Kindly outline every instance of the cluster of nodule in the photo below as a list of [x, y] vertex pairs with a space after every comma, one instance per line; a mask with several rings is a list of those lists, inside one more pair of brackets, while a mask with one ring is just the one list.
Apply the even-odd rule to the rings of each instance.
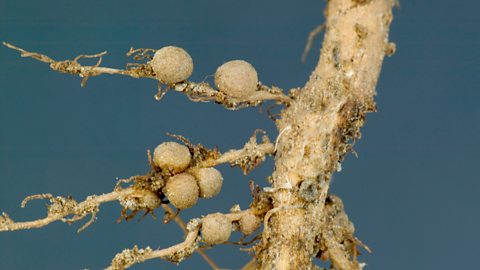
[[[219, 194], [222, 186], [223, 178], [220, 172], [214, 168], [201, 168], [195, 165], [197, 162], [193, 160], [190, 150], [187, 146], [174, 142], [164, 142], [156, 147], [153, 154], [153, 165], [152, 171], [146, 175], [134, 176], [135, 184], [126, 191], [117, 186], [118, 191], [122, 190], [126, 194], [120, 198], [119, 202], [124, 208], [121, 215], [128, 220], [134, 217], [137, 212], [141, 210], [151, 213], [163, 203], [170, 203], [179, 210], [192, 207], [196, 204], [199, 198], [211, 198]], [[131, 211], [130, 216], [125, 212]], [[164, 201], [165, 197], [169, 201]]]
[[[197, 202], [198, 198], [211, 198], [219, 194], [222, 188], [223, 178], [220, 172], [216, 169], [212, 167], [202, 167], [192, 166], [192, 156], [188, 147], [184, 145], [174, 142], [165, 142], [156, 147], [153, 154], [153, 163], [163, 171], [171, 174], [162, 190], [169, 202], [178, 209], [183, 209], [193, 207]], [[260, 225], [260, 218], [249, 211], [244, 211], [232, 218], [227, 214], [217, 213], [207, 215], [202, 220], [202, 225], [201, 234], [204, 242], [209, 245], [213, 245], [226, 242], [230, 237], [232, 230], [237, 229], [241, 231], [244, 235], [251, 235]]]
[[191, 167], [192, 157], [190, 150], [187, 146], [174, 142], [165, 142], [155, 148], [153, 156], [153, 161], [163, 172], [167, 172], [172, 175], [167, 179], [162, 191], [172, 205], [179, 209], [183, 209], [193, 207], [197, 202], [198, 198], [212, 198], [220, 193], [223, 181], [223, 178], [220, 172], [216, 169], [212, 167], [207, 168]]
[[[257, 73], [254, 67], [249, 63], [243, 60], [232, 60], [223, 64], [216, 70], [214, 78], [215, 84], [218, 90], [225, 95], [232, 98], [240, 100], [247, 100], [258, 88], [259, 81]], [[166, 46], [156, 51], [152, 59], [149, 63], [157, 79], [163, 84], [174, 85], [186, 81], [191, 75], [194, 67], [192, 58], [184, 49], [174, 46]]]
[[228, 241], [231, 235], [232, 231], [237, 230], [241, 232], [246, 236], [251, 234], [257, 230], [260, 227], [261, 221], [260, 217], [254, 214], [250, 211], [240, 212], [240, 215], [233, 218], [226, 214], [220, 213], [216, 213], [210, 214], [206, 216], [202, 219], [202, 224], [201, 233], [203, 241], [208, 245], [213, 245], [220, 244], [224, 243]]

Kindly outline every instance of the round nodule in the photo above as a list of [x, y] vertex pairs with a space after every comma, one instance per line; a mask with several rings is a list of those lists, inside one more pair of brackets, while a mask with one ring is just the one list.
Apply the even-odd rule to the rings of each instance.
[[150, 62], [150, 66], [151, 66], [158, 80], [163, 83], [169, 84], [173, 84], [187, 80], [191, 75], [193, 71], [193, 61], [191, 57], [184, 49], [174, 46], [166, 46], [156, 51], [153, 58]]
[[153, 161], [155, 165], [159, 167], [163, 170], [166, 170], [172, 172], [180, 172], [184, 170], [189, 166], [191, 159], [191, 155], [189, 149], [184, 145], [174, 142], [164, 142], [156, 147], [154, 151], [153, 157]]
[[259, 227], [261, 223], [260, 218], [250, 212], [247, 212], [243, 214], [239, 220], [239, 224], [240, 230], [243, 234], [248, 235], [249, 235], [256, 231]]
[[207, 244], [210, 245], [220, 244], [226, 242], [229, 238], [231, 234], [232, 228], [232, 223], [230, 219], [226, 215], [219, 213], [213, 213], [215, 214], [210, 214], [203, 218], [201, 232], [203, 241]]
[[163, 192], [166, 196], [171, 204], [175, 207], [179, 209], [183, 209], [192, 207], [196, 204], [199, 196], [199, 190], [196, 179], [189, 173], [182, 173], [172, 177], [168, 179], [166, 184], [164, 188], [163, 187]]
[[193, 170], [193, 174], [197, 180], [200, 190], [200, 197], [205, 198], [211, 198], [219, 194], [220, 190], [221, 191], [223, 180], [222, 174], [217, 169], [213, 168], [201, 168]]
[[215, 84], [220, 91], [226, 94], [235, 98], [243, 99], [247, 98], [257, 90], [258, 82], [258, 76], [256, 71], [254, 67], [249, 63], [243, 60], [232, 60], [221, 65], [217, 70], [215, 74]]
[[148, 210], [152, 210], [158, 208], [161, 204], [161, 200], [157, 194], [152, 191], [148, 190], [139, 189], [121, 198], [119, 201], [123, 207], [132, 211], [144, 209]]

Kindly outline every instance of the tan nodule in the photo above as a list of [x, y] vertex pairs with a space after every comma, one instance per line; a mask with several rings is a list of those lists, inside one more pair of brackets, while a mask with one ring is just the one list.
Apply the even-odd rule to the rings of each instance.
[[167, 183], [163, 190], [169, 201], [172, 205], [179, 209], [189, 208], [196, 204], [199, 196], [199, 190], [196, 179], [189, 173], [182, 173], [172, 177], [168, 179]]
[[153, 160], [156, 166], [160, 167], [162, 170], [166, 170], [172, 172], [180, 172], [184, 170], [189, 166], [191, 159], [191, 155], [189, 149], [185, 146], [175, 142], [164, 142], [156, 147], [154, 151]]
[[249, 63], [245, 61], [241, 60], [232, 60], [221, 65], [217, 70], [215, 74], [215, 84], [220, 91], [226, 94], [235, 98], [247, 98], [257, 90], [258, 82], [258, 76], [256, 71], [254, 67]]
[[156, 51], [152, 60], [150, 64], [158, 80], [164, 83], [169, 84], [173, 84], [187, 80], [191, 75], [193, 71], [193, 61], [190, 55], [183, 49], [178, 47], [172, 46], [168, 46], [160, 49]]
[[200, 190], [200, 197], [205, 198], [211, 198], [219, 194], [222, 188], [223, 178], [221, 174], [217, 169], [213, 168], [199, 168], [192, 171], [193, 175], [194, 175], [198, 183]]
[[250, 212], [245, 212], [241, 217], [239, 221], [240, 229], [241, 232], [246, 235], [250, 235], [251, 234], [258, 229], [261, 223], [260, 218]]
[[161, 204], [161, 200], [158, 195], [151, 191], [147, 190], [139, 189], [127, 195], [119, 200], [120, 204], [125, 208], [133, 211], [142, 209], [151, 210], [158, 208]]
[[230, 219], [226, 215], [219, 213], [213, 213], [215, 214], [210, 214], [203, 218], [201, 232], [203, 240], [206, 244], [211, 245], [220, 244], [226, 242], [229, 238], [231, 234], [232, 228], [232, 223]]

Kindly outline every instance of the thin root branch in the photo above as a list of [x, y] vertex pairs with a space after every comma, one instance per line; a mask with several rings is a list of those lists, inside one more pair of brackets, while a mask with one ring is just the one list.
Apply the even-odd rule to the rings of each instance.
[[262, 162], [264, 161], [266, 156], [274, 154], [274, 145], [270, 141], [266, 135], [262, 135], [262, 143], [257, 142], [257, 129], [254, 133], [248, 142], [244, 146], [242, 149], [236, 150], [231, 150], [224, 153], [218, 157], [213, 159], [207, 159], [201, 162], [200, 167], [210, 167], [225, 163], [230, 163], [231, 166], [239, 166], [242, 170], [245, 175], [247, 174]]
[[199, 220], [193, 219], [187, 226], [187, 230], [188, 232], [183, 242], [173, 246], [164, 249], [154, 250], [148, 247], [144, 249], [138, 249], [137, 245], [134, 248], [125, 250], [115, 256], [110, 266], [105, 270], [121, 270], [126, 269], [135, 264], [143, 262], [147, 260], [159, 258], [175, 263], [178, 263], [192, 254], [198, 247], [198, 235], [200, 227], [200, 223]]
[[309, 52], [310, 51], [314, 40], [325, 28], [325, 24], [321, 23], [323, 24], [321, 24], [317, 26], [309, 33], [304, 51], [301, 58], [302, 63], [305, 63], [307, 57]]
[[53, 198], [54, 197], [50, 194], [37, 194], [35, 195], [31, 195], [26, 197], [21, 203], [21, 208], [25, 208], [28, 203], [29, 202], [33, 200], [37, 200], [46, 199], [52, 200]]
[[[11, 44], [3, 42], [3, 45], [11, 49], [19, 51], [22, 57], [30, 57], [39, 61], [50, 64], [50, 68], [58, 72], [76, 75], [82, 78], [82, 87], [84, 86], [89, 77], [96, 76], [103, 74], [110, 74], [123, 75], [137, 78], [144, 77], [144, 78], [157, 79], [149, 66], [144, 64], [141, 64], [135, 68], [130, 68], [126, 70], [105, 67], [101, 67], [102, 58], [107, 52], [105, 51], [97, 54], [89, 55], [78, 55], [72, 60], [57, 61], [45, 55], [39, 53], [26, 51]], [[97, 63], [93, 66], [83, 66], [78, 62], [83, 58], [98, 58]]]
[[219, 104], [222, 104], [225, 108], [233, 110], [260, 105], [267, 100], [273, 100], [280, 104], [289, 105], [291, 101], [291, 98], [284, 94], [280, 88], [274, 86], [270, 88], [264, 85], [259, 84], [256, 92], [247, 98], [239, 99], [229, 96], [213, 88], [207, 83], [203, 82], [199, 83], [189, 82], [184, 82], [182, 83], [176, 84], [171, 88], [174, 90], [186, 94], [189, 99], [194, 102], [207, 102], [212, 101]]
[[[39, 61], [50, 64], [50, 68], [58, 72], [76, 75], [82, 78], [81, 86], [84, 87], [89, 78], [103, 74], [111, 74], [122, 75], [137, 78], [145, 78], [158, 80], [149, 62], [143, 63], [127, 63], [126, 69], [119, 69], [100, 66], [102, 62], [102, 58], [107, 52], [105, 51], [97, 54], [89, 55], [78, 55], [72, 60], [57, 61], [45, 55], [35, 52], [30, 52], [3, 41], [3, 45], [11, 49], [19, 51], [22, 57], [30, 57]], [[256, 92], [248, 98], [240, 100], [229, 96], [213, 88], [207, 83], [203, 82], [199, 83], [185, 81], [166, 86], [158, 82], [157, 92], [154, 96], [156, 100], [161, 100], [168, 90], [171, 89], [186, 94], [191, 101], [198, 102], [203, 102], [212, 101], [232, 110], [259, 105], [264, 101], [269, 100], [273, 100], [280, 104], [289, 105], [292, 99], [283, 93], [283, 90], [275, 86], [269, 87], [259, 84]], [[135, 61], [151, 60], [153, 58], [152, 54], [157, 50], [151, 49], [138, 49], [130, 48], [127, 56], [132, 56]], [[78, 61], [84, 58], [98, 58], [97, 63], [93, 66], [83, 66]]]
[[[15, 222], [4, 212], [0, 218], [0, 232], [5, 231], [13, 231], [43, 227], [55, 221], [61, 221], [69, 224], [82, 219], [91, 214], [91, 219], [77, 231], [81, 232], [95, 221], [100, 204], [116, 200], [119, 200], [136, 191], [130, 187], [126, 189], [116, 190], [115, 191], [97, 196], [89, 196], [84, 201], [79, 203], [69, 196], [65, 197], [55, 197], [50, 194], [41, 194], [29, 196], [23, 200], [22, 207], [25, 207], [28, 202], [35, 199], [49, 199], [51, 203], [47, 205], [48, 213], [45, 218], [24, 222]], [[66, 217], [73, 215], [72, 219]]]

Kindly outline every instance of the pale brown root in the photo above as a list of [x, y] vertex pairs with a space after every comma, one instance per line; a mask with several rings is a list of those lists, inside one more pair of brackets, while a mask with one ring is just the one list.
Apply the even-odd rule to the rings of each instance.
[[[275, 121], [280, 134], [275, 147], [275, 171], [272, 176], [272, 189], [273, 209], [280, 209], [290, 206], [304, 205], [302, 208], [276, 212], [265, 219], [265, 230], [262, 243], [256, 246], [259, 269], [313, 269], [312, 259], [320, 249], [323, 235], [327, 235], [324, 224], [325, 220], [325, 201], [327, 197], [332, 174], [341, 169], [340, 164], [345, 156], [351, 149], [353, 142], [360, 138], [360, 129], [364, 123], [365, 113], [375, 111], [374, 97], [376, 85], [384, 56], [392, 50], [388, 40], [388, 31], [392, 16], [391, 12], [394, 2], [387, 0], [371, 0], [365, 3], [351, 0], [331, 0], [327, 2], [325, 27], [326, 31], [319, 61], [309, 80], [302, 90], [291, 94], [293, 101], [281, 113], [281, 118]], [[347, 270], [353, 269], [361, 264], [354, 264], [347, 258], [348, 264], [342, 259], [341, 255], [333, 244], [330, 258]]]
[[207, 159], [200, 163], [198, 167], [210, 167], [219, 165], [224, 163], [228, 163], [232, 166], [238, 166], [243, 169], [244, 174], [247, 174], [262, 162], [264, 161], [267, 155], [273, 155], [275, 147], [270, 141], [266, 135], [262, 136], [262, 143], [257, 143], [256, 132], [255, 133], [244, 146], [242, 149], [228, 151], [215, 158]]
[[[129, 76], [134, 78], [147, 77], [145, 78], [155, 79], [155, 76], [140, 68], [135, 69], [125, 70], [99, 66], [103, 57], [107, 52], [91, 55], [79, 55], [72, 60], [56, 61], [45, 55], [34, 52], [30, 52], [5, 42], [2, 43], [7, 47], [19, 51], [22, 57], [30, 57], [39, 61], [50, 64], [50, 68], [61, 73], [66, 73], [79, 76], [84, 79], [82, 81], [82, 86], [85, 86], [86, 79], [92, 76], [97, 76], [102, 74], [121, 75]], [[77, 62], [83, 58], [97, 58], [99, 59], [96, 65], [92, 66], [83, 66]]]
[[110, 266], [105, 269], [108, 270], [121, 270], [126, 269], [135, 264], [143, 262], [147, 260], [158, 258], [177, 263], [190, 256], [198, 247], [198, 236], [200, 225], [198, 220], [192, 220], [187, 227], [188, 232], [183, 242], [167, 248], [158, 250], [153, 250], [148, 247], [144, 249], [139, 249], [135, 246], [134, 248], [125, 250], [115, 256]]
[[217, 103], [222, 104], [225, 108], [233, 110], [260, 105], [263, 101], [272, 100], [280, 104], [288, 105], [291, 101], [291, 98], [284, 94], [282, 89], [274, 86], [270, 88], [264, 85], [258, 84], [257, 91], [248, 97], [241, 99], [229, 96], [213, 88], [206, 82], [197, 83], [191, 82], [185, 82], [174, 85], [172, 89], [176, 91], [185, 93], [190, 100], [196, 102], [206, 102], [213, 101]]
[[[129, 188], [121, 190], [116, 190], [109, 193], [96, 196], [88, 196], [85, 201], [78, 203], [71, 198], [57, 197], [47, 194], [32, 195], [24, 199], [22, 203], [22, 207], [25, 207], [28, 202], [34, 199], [49, 199], [51, 204], [48, 207], [48, 213], [47, 217], [31, 221], [23, 222], [14, 222], [5, 212], [0, 218], [0, 232], [5, 231], [12, 231], [37, 228], [43, 227], [55, 221], [61, 221], [69, 224], [73, 222], [78, 221], [84, 218], [88, 215], [91, 215], [91, 219], [78, 230], [80, 232], [85, 229], [95, 221], [96, 214], [99, 210], [99, 206], [103, 203], [118, 200], [133, 192], [133, 190]], [[70, 215], [74, 216], [71, 218], [65, 218]]]
[[[102, 58], [107, 52], [91, 55], [80, 55], [71, 60], [57, 61], [45, 55], [35, 52], [30, 52], [3, 41], [3, 45], [11, 49], [19, 51], [22, 57], [30, 57], [39, 61], [50, 64], [50, 68], [58, 72], [76, 75], [82, 78], [81, 87], [86, 85], [87, 80], [91, 77], [103, 74], [118, 75], [122, 75], [137, 78], [157, 79], [149, 63], [127, 63], [127, 69], [119, 69], [100, 66]], [[209, 84], [204, 82], [200, 83], [186, 81], [164, 87], [160, 81], [157, 88], [158, 92], [154, 97], [159, 101], [166, 93], [170, 89], [186, 94], [191, 101], [199, 102], [213, 101], [220, 104], [229, 109], [237, 109], [259, 105], [264, 101], [269, 100], [273, 100], [279, 103], [287, 105], [291, 102], [291, 98], [284, 94], [280, 88], [274, 86], [270, 88], [266, 86], [259, 84], [256, 92], [248, 98], [240, 100], [226, 95], [210, 86]], [[152, 59], [150, 53], [154, 52], [154, 49], [133, 49], [132, 47], [126, 56], [133, 56], [134, 60], [140, 61]], [[95, 66], [84, 66], [78, 62], [83, 58], [99, 58]]]

